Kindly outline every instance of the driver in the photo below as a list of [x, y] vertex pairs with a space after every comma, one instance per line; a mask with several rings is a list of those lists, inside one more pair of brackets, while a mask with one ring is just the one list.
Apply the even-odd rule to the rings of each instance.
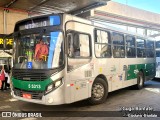
[[41, 38], [38, 44], [36, 44], [35, 51], [35, 56], [34, 56], [36, 60], [46, 60], [46, 58], [48, 54], [48, 47], [42, 40]]

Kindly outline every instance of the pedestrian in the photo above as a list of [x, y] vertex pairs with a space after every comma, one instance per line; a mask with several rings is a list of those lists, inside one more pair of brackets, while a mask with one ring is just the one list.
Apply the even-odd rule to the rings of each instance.
[[7, 81], [5, 81], [5, 75], [4, 66], [1, 66], [0, 79], [2, 83], [1, 88], [2, 91], [7, 89], [7, 85], [6, 87]]
[[7, 87], [9, 87], [8, 81], [10, 81], [9, 78], [8, 70], [6, 69], [4, 69], [5, 79], [5, 89], [6, 91]]
[[0, 79], [0, 90], [2, 86], [2, 81]]

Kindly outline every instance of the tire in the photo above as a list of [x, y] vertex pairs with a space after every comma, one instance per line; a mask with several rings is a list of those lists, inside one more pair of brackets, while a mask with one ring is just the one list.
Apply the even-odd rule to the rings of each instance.
[[96, 79], [93, 84], [92, 87], [91, 96], [92, 97], [88, 99], [89, 103], [93, 105], [100, 104], [105, 102], [108, 95], [108, 86], [106, 82], [101, 78], [96, 78]]
[[137, 76], [137, 82], [136, 89], [140, 89], [139, 90], [143, 88], [144, 86], [144, 75], [142, 71], [140, 71]]

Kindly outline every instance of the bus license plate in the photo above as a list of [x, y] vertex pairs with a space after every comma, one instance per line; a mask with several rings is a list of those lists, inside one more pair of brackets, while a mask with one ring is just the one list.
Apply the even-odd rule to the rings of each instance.
[[25, 93], [23, 93], [23, 98], [31, 99], [31, 94]]

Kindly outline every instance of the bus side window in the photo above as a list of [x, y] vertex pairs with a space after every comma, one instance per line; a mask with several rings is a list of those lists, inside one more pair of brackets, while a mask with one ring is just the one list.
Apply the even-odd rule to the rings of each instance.
[[78, 67], [89, 62], [91, 58], [91, 40], [90, 35], [85, 33], [81, 33], [73, 31], [72, 33], [68, 33], [67, 37], [68, 53], [68, 65], [67, 70], [69, 71]]
[[113, 32], [112, 34], [113, 48], [113, 57], [116, 58], [124, 58], [125, 57], [125, 53], [124, 40], [124, 35], [122, 34], [118, 34], [120, 33]]
[[71, 57], [76, 57], [80, 56], [80, 47], [79, 38], [78, 34], [74, 34], [70, 33], [67, 35], [68, 43], [68, 56]]
[[80, 55], [80, 47], [79, 34], [74, 34], [73, 49], [74, 47], [74, 57], [79, 57]]
[[112, 54], [111, 53], [111, 45], [110, 32], [101, 30], [95, 30], [96, 37], [95, 38], [95, 53], [96, 57], [101, 58], [110, 58]]
[[137, 57], [141, 57], [142, 59], [142, 57], [146, 57], [146, 53], [145, 44], [145, 40], [140, 38], [138, 38], [136, 39], [137, 47]]
[[77, 33], [70, 33], [67, 35], [68, 43], [68, 56], [72, 58], [79, 57], [90, 57], [91, 53], [90, 55], [90, 46], [89, 48], [90, 42], [89, 35], [85, 34]]
[[136, 52], [135, 41], [135, 37], [134, 36], [126, 35], [125, 39], [126, 37], [126, 54], [128, 58], [135, 58], [136, 56]]

